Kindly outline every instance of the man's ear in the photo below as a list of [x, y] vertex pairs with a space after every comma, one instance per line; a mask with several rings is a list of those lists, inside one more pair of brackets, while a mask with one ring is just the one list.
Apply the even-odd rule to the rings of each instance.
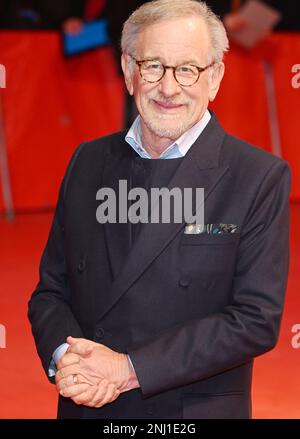
[[122, 53], [121, 60], [121, 64], [127, 89], [130, 95], [132, 96], [133, 94], [133, 73], [130, 67], [130, 60], [131, 62], [129, 55], [123, 54]]
[[212, 67], [212, 72], [209, 72], [210, 76], [208, 80], [209, 80], [209, 101], [212, 102], [215, 98], [217, 94], [222, 80], [225, 72], [225, 66], [223, 62], [221, 62], [216, 65], [216, 67]]

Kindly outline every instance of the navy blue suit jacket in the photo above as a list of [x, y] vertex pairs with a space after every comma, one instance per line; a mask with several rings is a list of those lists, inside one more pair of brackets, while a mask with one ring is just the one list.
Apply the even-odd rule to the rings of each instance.
[[237, 224], [239, 232], [231, 234], [184, 234], [185, 224], [145, 224], [131, 249], [127, 224], [99, 224], [96, 219], [96, 193], [100, 187], [111, 187], [118, 191], [118, 180], [129, 180], [132, 149], [124, 140], [125, 132], [118, 133], [83, 144], [75, 152], [62, 183], [53, 223], [40, 266], [40, 279], [29, 305], [29, 316], [39, 355], [46, 373], [54, 350], [70, 335], [90, 339], [130, 355], [142, 388], [122, 394], [115, 402], [98, 409], [78, 406], [68, 399], [59, 398], [59, 417], [127, 418], [246, 418], [251, 416], [251, 387], [253, 359], [274, 347], [278, 338], [288, 271], [289, 209], [290, 176], [287, 164], [282, 160], [225, 133], [214, 115], [208, 125], [186, 155], [169, 183], [169, 188], [205, 188], [205, 223]]

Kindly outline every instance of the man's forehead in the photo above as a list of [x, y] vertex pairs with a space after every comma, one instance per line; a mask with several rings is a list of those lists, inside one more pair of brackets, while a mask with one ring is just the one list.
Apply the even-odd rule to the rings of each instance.
[[185, 62], [193, 59], [198, 60], [206, 56], [210, 48], [210, 42], [207, 27], [203, 20], [199, 17], [185, 17], [170, 20], [166, 20], [146, 27], [140, 34], [137, 40], [137, 55], [149, 58], [157, 58], [162, 61], [172, 59]]

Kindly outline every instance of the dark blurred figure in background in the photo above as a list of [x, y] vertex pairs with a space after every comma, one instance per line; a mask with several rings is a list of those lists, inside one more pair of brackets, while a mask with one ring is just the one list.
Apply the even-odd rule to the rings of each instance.
[[92, 20], [101, 16], [105, 4], [105, 0], [61, 0], [58, 2], [51, 0], [0, 0], [0, 28], [5, 29], [28, 29], [51, 30], [59, 30], [63, 27], [67, 31], [71, 33], [75, 33], [80, 31], [84, 21]]
[[[147, 1], [143, 0], [128, 0], [124, 1], [116, 0], [107, 0], [104, 2], [100, 0], [85, 0], [87, 1], [82, 1], [81, 10], [84, 10], [83, 5], [87, 6], [88, 2], [90, 5], [90, 10], [92, 10], [95, 18], [105, 17], [108, 22], [108, 31], [110, 39], [114, 49], [116, 59], [116, 63], [119, 74], [123, 77], [120, 60], [121, 60], [121, 56], [120, 41], [123, 24], [133, 11]], [[124, 128], [131, 126], [137, 115], [137, 110], [134, 101], [125, 88], [124, 89], [124, 118], [123, 120]], [[65, 21], [63, 27], [65, 31], [72, 33], [80, 31], [82, 23], [83, 15], [79, 15], [71, 17]], [[98, 16], [97, 13], [97, 2], [98, 4]]]
[[62, 26], [63, 22], [71, 16], [82, 16], [84, 12], [84, 1], [68, 0], [60, 0], [59, 2], [55, 2], [52, 0], [0, 0], [0, 27], [3, 29], [44, 29], [42, 30], [58, 29]]
[[[124, 23], [132, 12], [147, 1], [137, 0], [128, 0], [120, 2], [119, 0], [107, 0], [104, 9], [104, 14], [108, 20], [108, 31], [115, 51], [116, 61], [120, 75], [124, 76], [121, 69], [121, 62], [120, 64], [121, 56], [120, 41], [122, 28]], [[138, 113], [133, 98], [129, 94], [125, 88], [124, 90], [124, 128], [129, 128], [132, 124]]]
[[120, 2], [120, 0], [106, 0], [104, 11], [104, 15], [108, 18], [108, 25], [110, 37], [116, 51], [117, 52], [118, 62], [121, 72], [120, 55], [121, 57], [120, 41], [122, 28], [124, 23], [131, 13], [140, 6], [147, 1], [139, 0], [128, 0]]
[[[147, 1], [135, 0], [61, 0], [57, 3], [52, 0], [0, 0], [0, 28], [5, 29], [59, 29], [64, 23], [71, 32], [79, 27], [83, 20], [97, 18], [103, 13], [103, 7], [105, 7], [104, 14], [109, 20], [109, 24], [110, 34], [115, 47], [119, 48], [120, 35], [122, 24], [132, 11]], [[282, 15], [282, 19], [275, 30], [300, 31], [300, 14], [299, 3], [294, 0], [262, 0], [263, 2], [280, 11]], [[226, 26], [231, 30], [235, 30], [240, 27], [241, 23], [237, 10], [248, 0], [207, 0], [206, 3], [223, 19]]]
[[[274, 30], [291, 31], [300, 31], [300, 15], [299, 2], [292, 0], [263, 0], [262, 2], [278, 10], [282, 14], [282, 18]], [[207, 0], [206, 2], [213, 10], [217, 14], [223, 19], [226, 28], [230, 31], [240, 30], [243, 26], [243, 21], [238, 13], [238, 8], [249, 0]]]

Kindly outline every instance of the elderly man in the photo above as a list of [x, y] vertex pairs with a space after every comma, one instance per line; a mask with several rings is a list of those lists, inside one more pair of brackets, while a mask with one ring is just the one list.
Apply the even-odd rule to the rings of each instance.
[[[82, 144], [75, 152], [63, 180], [51, 232], [41, 261], [39, 282], [29, 304], [29, 314], [38, 351], [47, 374], [60, 392], [58, 417], [67, 418], [246, 418], [251, 416], [251, 387], [253, 358], [273, 348], [278, 337], [288, 270], [288, 214], [289, 171], [285, 162], [224, 132], [208, 105], [216, 96], [224, 73], [223, 55], [229, 45], [221, 22], [204, 3], [191, 0], [157, 0], [141, 6], [126, 21], [122, 36], [122, 65], [128, 91], [135, 99], [139, 115], [130, 130]], [[126, 220], [100, 222], [96, 214], [99, 204], [99, 189], [108, 188], [120, 199], [127, 197], [119, 182], [125, 182], [128, 188], [205, 189], [204, 222], [139, 222]]]

